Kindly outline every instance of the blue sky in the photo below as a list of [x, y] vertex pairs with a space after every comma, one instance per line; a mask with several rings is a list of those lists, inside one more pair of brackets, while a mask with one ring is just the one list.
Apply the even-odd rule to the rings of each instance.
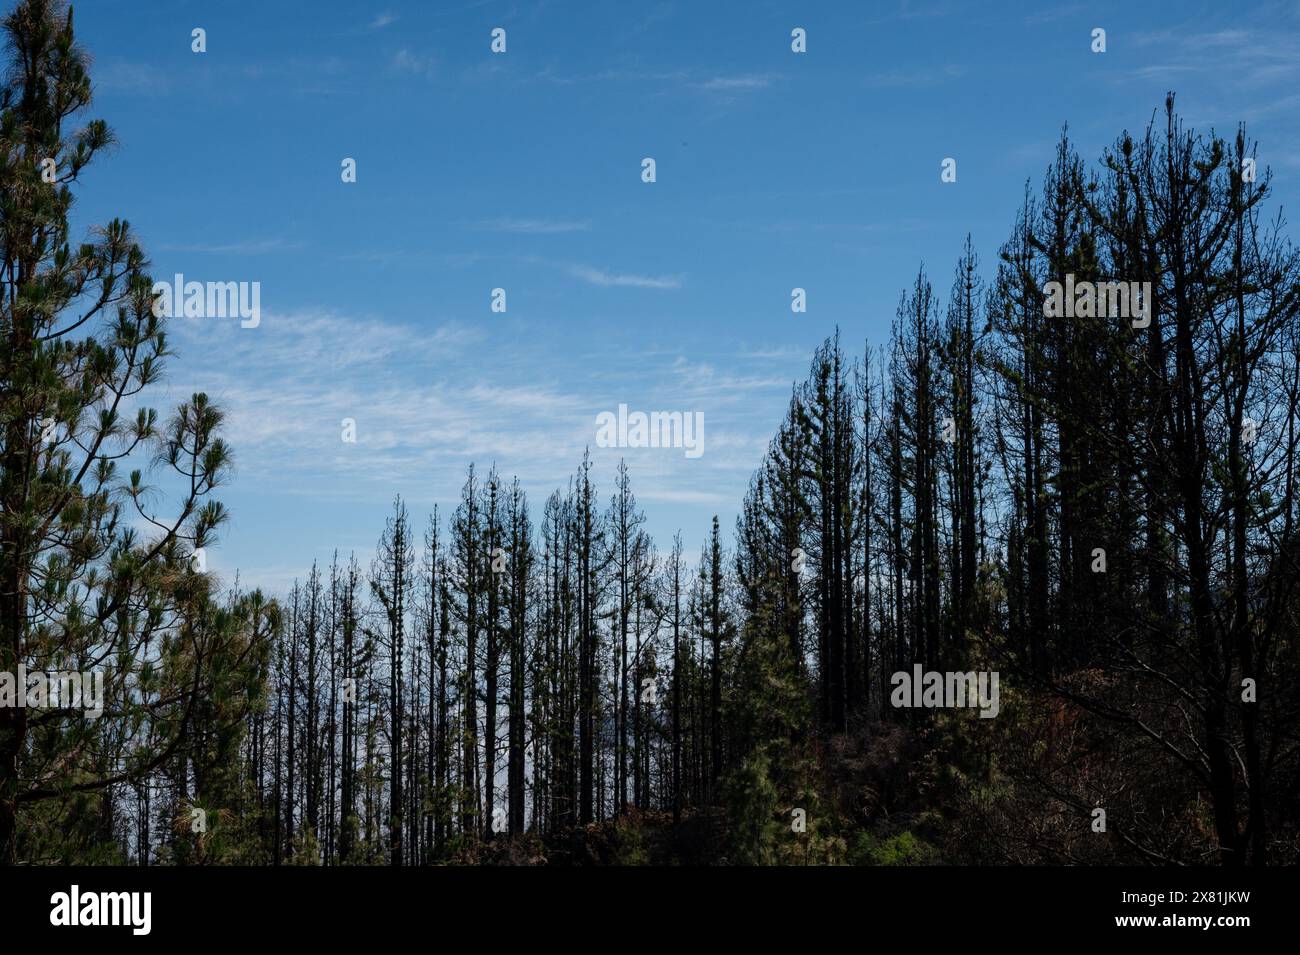
[[[1293, 207], [1300, 164], [1300, 3], [1033, 4], [837, 3], [284, 2], [96, 0], [75, 5], [78, 37], [92, 55], [96, 115], [113, 126], [121, 143], [85, 175], [76, 217], [83, 228], [119, 215], [130, 220], [161, 278], [261, 282], [261, 325], [245, 330], [233, 319], [172, 319], [168, 380], [152, 397], [161, 410], [202, 389], [225, 406], [238, 468], [220, 497], [234, 513], [208, 567], [277, 592], [336, 547], [367, 560], [397, 492], [420, 523], [435, 502], [453, 507], [469, 460], [521, 477], [536, 511], [594, 444], [596, 415], [618, 408], [704, 413], [705, 453], [695, 460], [672, 448], [592, 449], [604, 501], [620, 454], [627, 458], [638, 498], [662, 547], [680, 527], [689, 552], [698, 549], [716, 512], [729, 532], [745, 488], [816, 345], [838, 325], [850, 349], [885, 341], [900, 291], [923, 262], [943, 297], [968, 230], [990, 276], [1028, 179], [1038, 183], [1063, 125], [1090, 159], [1124, 129], [1141, 129], [1172, 88], [1189, 123], [1230, 133], [1244, 119], [1274, 177], [1275, 200]], [[790, 312], [791, 288], [807, 289], [807, 313]], [[489, 52], [494, 27], [507, 30], [507, 53]], [[957, 183], [939, 181], [944, 157], [957, 159]], [[507, 313], [489, 310], [492, 288], [506, 289]], [[1090, 52], [1092, 28], [1107, 30], [1107, 52]], [[790, 51], [793, 28], [807, 30], [807, 53]], [[357, 160], [357, 183], [340, 181], [343, 158]], [[341, 441], [342, 418], [357, 420], [356, 444]], [[191, 52], [193, 28], [207, 30], [207, 53]], [[657, 182], [641, 182], [642, 158], [656, 159]]]

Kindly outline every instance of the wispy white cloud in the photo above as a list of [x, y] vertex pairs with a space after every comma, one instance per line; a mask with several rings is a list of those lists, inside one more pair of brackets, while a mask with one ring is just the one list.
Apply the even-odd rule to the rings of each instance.
[[590, 284], [605, 287], [628, 287], [658, 289], [675, 289], [681, 287], [682, 281], [680, 276], [648, 276], [632, 274], [618, 274], [583, 265], [574, 265], [569, 268], [570, 274]]
[[797, 361], [802, 362], [808, 359], [808, 350], [801, 346], [780, 346], [749, 349], [739, 351], [739, 357], [760, 361], [779, 361], [786, 362]]
[[1294, 30], [1264, 30], [1235, 27], [1208, 31], [1189, 26], [1139, 34], [1132, 38], [1134, 45], [1156, 51], [1149, 57], [1154, 61], [1125, 75], [1146, 79], [1154, 79], [1198, 73], [1211, 73], [1223, 83], [1240, 87], [1257, 87], [1293, 80], [1300, 76], [1300, 37]]
[[436, 64], [433, 57], [415, 53], [405, 48], [401, 48], [393, 56], [390, 63], [391, 68], [396, 72], [430, 78], [434, 77], [436, 70]]
[[164, 95], [170, 91], [171, 83], [168, 74], [159, 68], [147, 63], [120, 61], [113, 61], [95, 69], [93, 86], [98, 91], [108, 91], [153, 96]]
[[[669, 353], [642, 354], [628, 367], [593, 341], [581, 356], [501, 332], [500, 327], [455, 321], [403, 322], [309, 310], [265, 315], [257, 330], [208, 320], [172, 320], [171, 327], [183, 358], [170, 367], [164, 408], [199, 390], [209, 393], [227, 412], [226, 434], [235, 450], [238, 483], [327, 500], [371, 501], [396, 492], [436, 486], [443, 493], [458, 487], [468, 462], [496, 463], [548, 493], [570, 473], [586, 447], [610, 468], [620, 455], [637, 459], [640, 493], [651, 495], [698, 489], [701, 474], [715, 474], [724, 487], [740, 486], [760, 457], [789, 385], [784, 374], [722, 370]], [[653, 449], [595, 449], [596, 415], [623, 403], [642, 408], [705, 412], [707, 422], [704, 457], [694, 462]], [[343, 418], [356, 420], [357, 444], [340, 441]], [[572, 367], [608, 367], [609, 375], [569, 375]], [[538, 349], [552, 357], [541, 363]]]
[[673, 4], [660, 2], [652, 5], [646, 10], [644, 16], [634, 24], [630, 32], [633, 36], [642, 33], [670, 19], [673, 12]]
[[386, 11], [377, 15], [368, 25], [368, 30], [380, 30], [396, 22], [399, 18], [390, 12]]
[[749, 375], [721, 372], [712, 363], [693, 361], [679, 355], [673, 363], [671, 369], [673, 375], [687, 386], [696, 400], [716, 405], [744, 401], [746, 397], [769, 389], [787, 389], [790, 384], [789, 378], [779, 375]]
[[[165, 410], [197, 391], [207, 392], [227, 414], [223, 432], [233, 449], [236, 470], [226, 499], [235, 516], [210, 565], [230, 580], [239, 568], [246, 584], [281, 589], [316, 557], [327, 560], [334, 547], [365, 554], [365, 542], [330, 524], [329, 515], [371, 513], [398, 492], [412, 505], [413, 513], [453, 501], [471, 461], [483, 472], [494, 465], [507, 478], [517, 473], [535, 506], [567, 482], [588, 448], [599, 480], [612, 480], [618, 460], [627, 460], [640, 499], [696, 514], [728, 513], [755, 468], [788, 399], [791, 377], [807, 369], [802, 348], [755, 345], [721, 365], [686, 357], [701, 353], [677, 341], [662, 349], [649, 344], [632, 354], [620, 343], [595, 337], [555, 343], [552, 335], [504, 317], [479, 322], [434, 315], [356, 316], [323, 309], [265, 312], [258, 329], [241, 329], [235, 321], [173, 319], [168, 326], [178, 352], [151, 404]], [[704, 456], [688, 460], [680, 449], [597, 447], [597, 415], [624, 403], [634, 409], [704, 414]], [[254, 515], [269, 506], [291, 514], [300, 566], [285, 566], [285, 552], [266, 553]], [[663, 282], [655, 277], [613, 275], [592, 269], [606, 281]], [[356, 421], [356, 444], [340, 440], [345, 417]]]
[[753, 91], [768, 88], [772, 83], [772, 77], [764, 74], [747, 74], [734, 76], [715, 76], [698, 84], [699, 88], [707, 92], [732, 93]]

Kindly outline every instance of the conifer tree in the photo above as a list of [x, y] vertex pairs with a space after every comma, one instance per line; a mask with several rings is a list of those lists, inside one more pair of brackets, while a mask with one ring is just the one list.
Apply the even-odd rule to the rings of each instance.
[[[200, 700], [219, 690], [213, 681], [236, 635], [255, 639], [240, 615], [216, 615], [214, 602], [196, 597], [203, 588], [192, 554], [211, 545], [227, 513], [209, 494], [223, 482], [231, 453], [219, 434], [223, 414], [204, 394], [196, 394], [164, 421], [147, 406], [126, 414], [159, 380], [167, 350], [164, 319], [157, 314], [145, 257], [125, 220], [114, 219], [78, 243], [68, 221], [84, 170], [114, 139], [103, 120], [81, 118], [92, 97], [87, 55], [75, 41], [71, 11], [56, 0], [22, 0], [3, 21], [10, 62], [0, 97], [0, 511], [0, 671], [61, 669], [105, 673], [106, 718], [97, 722], [65, 708], [30, 714], [24, 707], [0, 707], [0, 864], [20, 859], [19, 814], [59, 810], [54, 800], [78, 793], [100, 800], [115, 786], [130, 785], [178, 756], [194, 729]], [[158, 498], [142, 465], [153, 459], [185, 487], [170, 514], [153, 506]], [[131, 734], [116, 732], [123, 724], [140, 726]]]

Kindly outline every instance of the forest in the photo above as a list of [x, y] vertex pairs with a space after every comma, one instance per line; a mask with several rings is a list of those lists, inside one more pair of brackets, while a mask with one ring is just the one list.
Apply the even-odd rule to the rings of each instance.
[[[0, 705], [0, 863], [139, 865], [716, 865], [1295, 864], [1300, 843], [1300, 433], [1300, 263], [1266, 169], [1243, 125], [1226, 138], [1185, 125], [1170, 93], [1143, 130], [1120, 133], [1098, 157], [1082, 157], [1064, 132], [1049, 168], [1013, 211], [996, 262], [981, 262], [968, 235], [951, 274], [898, 276], [902, 290], [888, 339], [862, 342], [846, 322], [815, 351], [755, 469], [734, 528], [713, 520], [701, 553], [649, 536], [634, 489], [638, 448], [610, 475], [578, 453], [570, 480], [539, 501], [487, 460], [468, 468], [455, 505], [416, 523], [401, 495], [454, 490], [398, 487], [372, 563], [340, 551], [276, 595], [215, 578], [191, 558], [215, 542], [228, 514], [216, 498], [232, 464], [220, 407], [203, 393], [162, 415], [145, 405], [171, 351], [145, 253], [121, 218], [80, 239], [68, 222], [82, 171], [114, 142], [106, 123], [77, 117], [91, 103], [89, 60], [74, 39], [72, 16], [51, 0], [22, 0], [4, 22], [9, 49], [0, 120], [0, 671], [103, 671], [103, 715]], [[897, 706], [894, 674], [923, 671], [996, 674], [996, 716], [970, 708]]]

